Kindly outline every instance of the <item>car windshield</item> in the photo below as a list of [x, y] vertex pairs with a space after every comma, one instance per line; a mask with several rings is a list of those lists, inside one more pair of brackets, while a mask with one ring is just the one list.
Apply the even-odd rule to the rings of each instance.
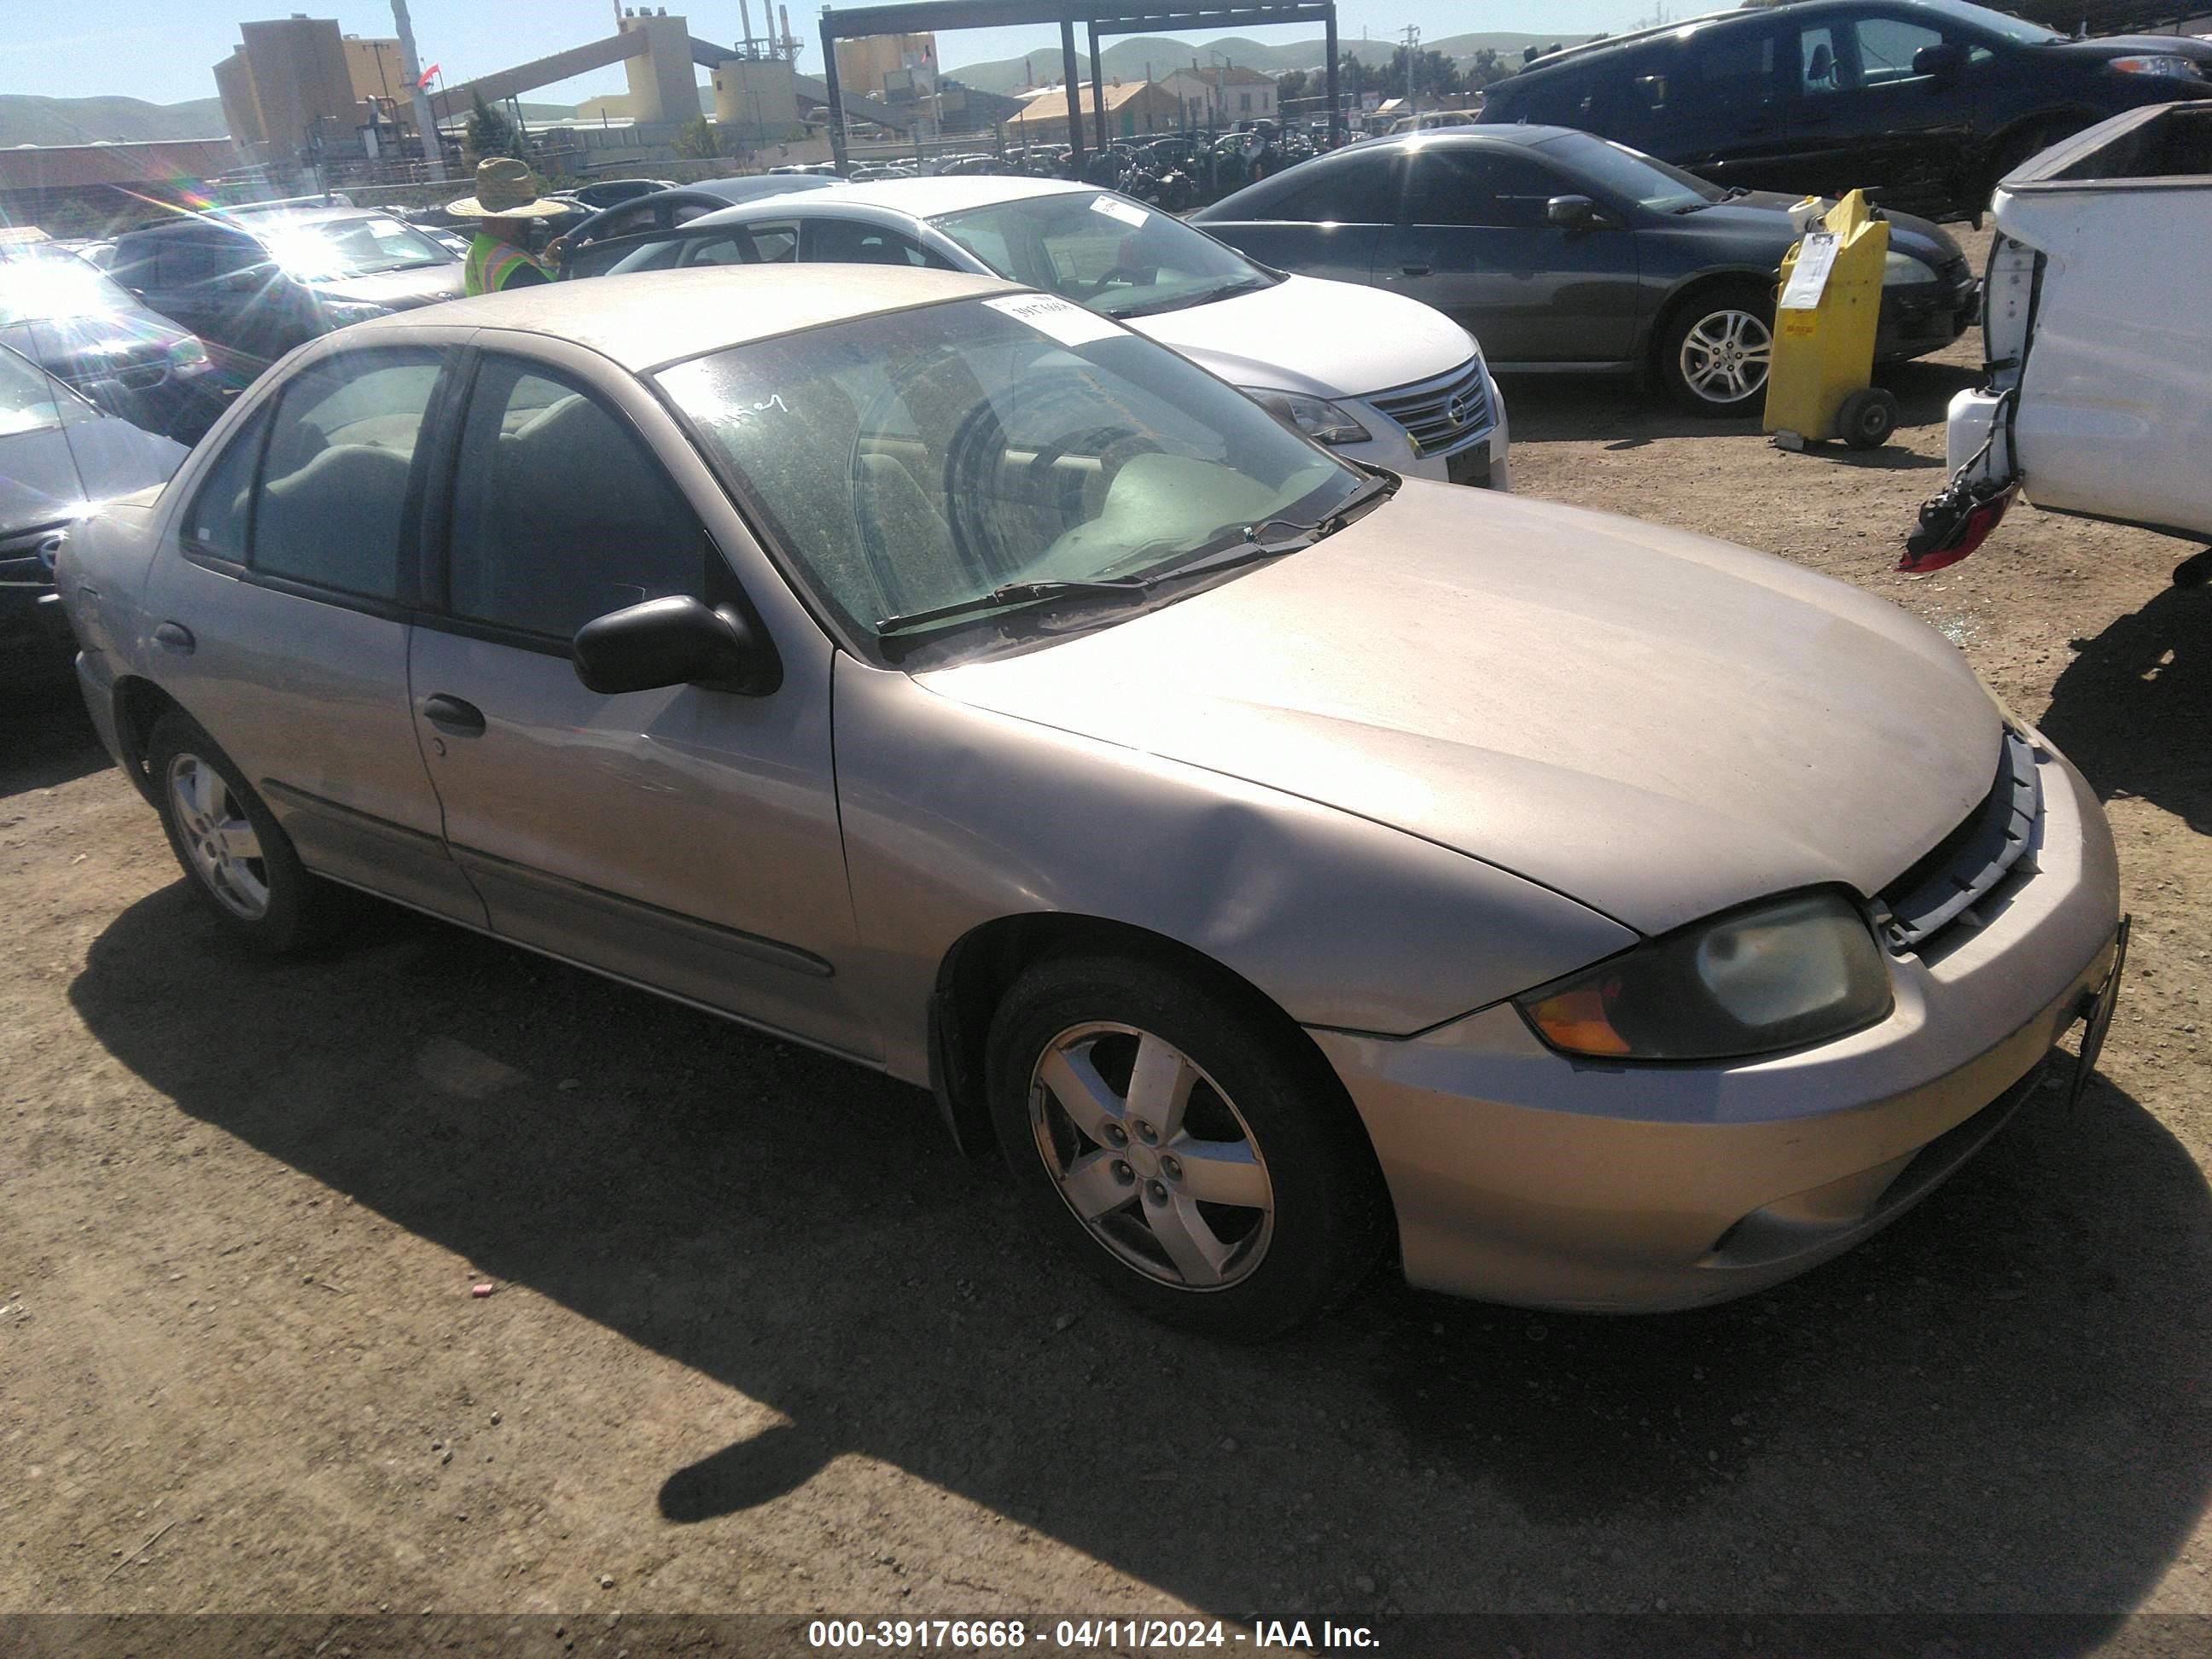
[[131, 297], [100, 270], [67, 252], [41, 251], [0, 257], [0, 325], [126, 313], [135, 308]]
[[2021, 44], [2036, 44], [2063, 40], [2064, 36], [2045, 27], [1962, 0], [1921, 0], [1920, 9], [1933, 12]]
[[1113, 192], [1085, 191], [1026, 198], [933, 218], [930, 222], [999, 275], [1065, 297], [1109, 316], [1129, 317], [1172, 311], [1272, 285], [1275, 279], [1239, 253], [1166, 214]]
[[[661, 371], [657, 381], [703, 435], [738, 494], [775, 527], [802, 582], [856, 635], [896, 657], [949, 632], [991, 644], [1013, 630], [1114, 620], [1115, 606], [1055, 607], [1050, 585], [1158, 577], [1222, 551], [1320, 525], [1366, 485], [1363, 477], [1179, 356], [1057, 298], [1012, 294], [881, 315], [737, 347]], [[1135, 587], [1089, 593], [1091, 600], [1143, 598]], [[1001, 589], [1035, 584], [1043, 592], [1016, 600]]]
[[398, 220], [379, 214], [351, 218], [270, 225], [258, 232], [277, 264], [291, 275], [308, 283], [327, 282], [451, 263], [448, 252]]
[[1649, 211], [1663, 214], [1687, 212], [1724, 199], [1729, 192], [1709, 182], [1624, 145], [1577, 132], [1542, 142], [1535, 147], [1616, 199], [1632, 201]]
[[98, 414], [85, 400], [15, 352], [0, 347], [0, 439], [51, 430], [96, 419]]

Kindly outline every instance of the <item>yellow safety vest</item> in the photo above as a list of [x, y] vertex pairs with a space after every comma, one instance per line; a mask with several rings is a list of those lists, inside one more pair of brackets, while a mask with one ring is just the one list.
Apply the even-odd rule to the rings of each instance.
[[524, 270], [534, 270], [542, 280], [552, 280], [553, 275], [528, 252], [481, 233], [473, 238], [465, 264], [465, 295], [473, 296], [501, 291]]

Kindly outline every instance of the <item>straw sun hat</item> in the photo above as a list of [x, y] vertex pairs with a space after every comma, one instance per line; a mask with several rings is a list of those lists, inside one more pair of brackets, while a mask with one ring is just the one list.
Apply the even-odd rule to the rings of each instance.
[[568, 204], [538, 197], [536, 179], [527, 165], [516, 158], [495, 157], [481, 160], [475, 173], [476, 194], [448, 204], [447, 212], [458, 216], [484, 218], [550, 218], [567, 215], [571, 210]]

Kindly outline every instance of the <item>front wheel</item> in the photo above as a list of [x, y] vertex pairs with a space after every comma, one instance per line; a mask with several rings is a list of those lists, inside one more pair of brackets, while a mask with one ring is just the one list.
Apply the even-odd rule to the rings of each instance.
[[1334, 1305], [1375, 1262], [1385, 1235], [1387, 1206], [1372, 1152], [1351, 1108], [1319, 1055], [1300, 1052], [1296, 1028], [1268, 1021], [1203, 975], [1118, 956], [1050, 958], [1024, 973], [1003, 1000], [991, 1030], [986, 1083], [1000, 1141], [1034, 1216], [1077, 1261], [1153, 1319], [1208, 1334], [1254, 1341], [1277, 1334]]
[[1678, 309], [1662, 334], [1658, 352], [1660, 376], [1677, 404], [1707, 418], [1730, 418], [1759, 413], [1771, 363], [1773, 301], [1765, 290], [1747, 285], [1695, 296]]

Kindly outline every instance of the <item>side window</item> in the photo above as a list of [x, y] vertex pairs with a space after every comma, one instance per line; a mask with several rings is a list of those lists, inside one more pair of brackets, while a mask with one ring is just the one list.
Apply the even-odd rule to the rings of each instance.
[[1316, 175], [1303, 184], [1291, 185], [1260, 210], [1268, 218], [1312, 222], [1373, 223], [1389, 222], [1397, 191], [1394, 156], [1381, 155], [1357, 158], [1312, 170]]
[[255, 491], [249, 564], [256, 572], [390, 601], [399, 597], [399, 562], [416, 443], [439, 379], [441, 359], [427, 349], [358, 351], [325, 360], [286, 385], [271, 424], [259, 488]]
[[1478, 150], [1443, 150], [1431, 149], [1416, 152], [1411, 161], [1405, 204], [1404, 220], [1413, 224], [1528, 228], [1543, 227], [1549, 198], [1560, 191], [1543, 167], [1518, 157]]
[[592, 618], [647, 599], [703, 592], [708, 545], [704, 532], [659, 461], [623, 420], [563, 377], [514, 359], [488, 356], [477, 379], [463, 432], [449, 536], [448, 608], [455, 617], [563, 640]]
[[1805, 95], [1816, 97], [1838, 91], [1844, 85], [1836, 49], [1836, 30], [1827, 24], [1802, 28], [1799, 35], [1800, 89]]
[[265, 404], [232, 440], [199, 487], [180, 526], [180, 538], [188, 550], [242, 566], [247, 562], [252, 489], [269, 423]]
[[1679, 83], [1672, 88], [1676, 112], [1717, 117], [1771, 105], [1778, 94], [1778, 37], [1773, 30], [1724, 29], [1704, 40], [1693, 40], [1684, 54]]
[[832, 218], [807, 220], [803, 229], [804, 258], [810, 263], [872, 264], [942, 268], [943, 264], [911, 239], [899, 233], [859, 222]]
[[1870, 15], [1857, 19], [1855, 27], [1861, 84], [1869, 88], [1917, 77], [1914, 66], [1916, 56], [1923, 50], [1943, 44], [1941, 32], [1915, 21], [1891, 16]]

